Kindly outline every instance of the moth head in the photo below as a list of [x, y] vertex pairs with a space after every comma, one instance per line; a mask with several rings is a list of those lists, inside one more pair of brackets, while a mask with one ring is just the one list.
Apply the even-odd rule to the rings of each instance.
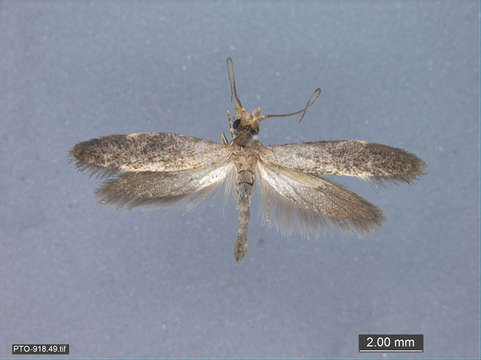
[[236, 86], [233, 60], [229, 57], [226, 61], [228, 78], [231, 92], [231, 103], [235, 97], [236, 102], [235, 109], [235, 113], [233, 125], [234, 130], [238, 133], [241, 131], [248, 131], [251, 135], [255, 135], [259, 133], [259, 124], [266, 119], [276, 117], [288, 117], [300, 114], [301, 115], [298, 121], [300, 123], [304, 117], [307, 110], [311, 106], [317, 101], [321, 93], [321, 88], [316, 88], [308, 100], [304, 108], [295, 112], [283, 114], [278, 114], [260, 115], [262, 109], [258, 108], [251, 113], [247, 112], [242, 105], [238, 96]]
[[251, 135], [255, 135], [259, 133], [259, 128], [261, 108], [257, 108], [254, 112], [250, 113], [245, 110], [241, 105], [237, 104], [236, 103], [233, 127], [236, 132], [242, 131], [247, 131], [251, 133]]

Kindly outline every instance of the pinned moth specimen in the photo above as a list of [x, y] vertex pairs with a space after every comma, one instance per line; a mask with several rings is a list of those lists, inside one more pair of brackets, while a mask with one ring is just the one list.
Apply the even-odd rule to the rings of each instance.
[[298, 230], [307, 235], [318, 235], [322, 227], [331, 223], [343, 230], [351, 230], [363, 233], [371, 231], [384, 222], [381, 210], [356, 194], [320, 176], [324, 174], [359, 177], [369, 181], [392, 181], [409, 183], [424, 174], [426, 164], [416, 156], [403, 150], [384, 145], [354, 140], [320, 141], [281, 145], [264, 146], [257, 138], [260, 123], [266, 119], [299, 115], [299, 124], [309, 107], [319, 98], [321, 90], [316, 88], [303, 109], [292, 113], [276, 115], [261, 115], [260, 107], [250, 114], [245, 110], [238, 96], [232, 59], [227, 58], [227, 73], [230, 86], [231, 104], [235, 98], [235, 112], [234, 117], [227, 111], [231, 141], [222, 132], [220, 143], [172, 133], [139, 133], [107, 136], [76, 144], [70, 152], [70, 156], [79, 170], [84, 170], [108, 178], [96, 192], [102, 204], [112, 204], [130, 209], [140, 205], [165, 205], [188, 197], [190, 202], [197, 202], [207, 197], [224, 182], [235, 201], [239, 214], [239, 224], [234, 251], [235, 259], [239, 262], [246, 253], [248, 244], [247, 239], [251, 198], [254, 193], [254, 182], [258, 181], [267, 222], [275, 219], [280, 230]]

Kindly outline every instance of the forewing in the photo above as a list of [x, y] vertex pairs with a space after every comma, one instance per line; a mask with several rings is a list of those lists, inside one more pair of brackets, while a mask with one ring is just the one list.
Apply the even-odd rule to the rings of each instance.
[[296, 170], [286, 169], [259, 161], [257, 169], [261, 186], [261, 194], [265, 208], [272, 214], [280, 230], [290, 232], [294, 229], [298, 229], [306, 235], [318, 235], [323, 225], [331, 222], [342, 230], [355, 231], [362, 233], [371, 231], [382, 223], [384, 219], [380, 210], [356, 194], [347, 190], [341, 186], [319, 177], [302, 173]]
[[341, 140], [339, 141], [329, 141], [309, 142], [294, 144], [268, 146], [260, 149], [260, 157], [264, 162], [301, 171], [312, 174], [318, 174], [339, 175], [360, 177], [365, 180], [384, 181], [399, 181], [409, 183], [425, 173], [426, 163], [416, 156], [401, 149], [379, 144], [352, 140]]
[[81, 170], [88, 170], [94, 174], [109, 176], [121, 171], [130, 172], [159, 172], [180, 171], [206, 167], [224, 161], [230, 154], [229, 147], [221, 144], [192, 137], [169, 133], [136, 133], [125, 135], [113, 135], [78, 143], [70, 152], [70, 157], [76, 163], [76, 167]]
[[200, 169], [189, 170], [185, 170], [178, 172], [156, 172], [152, 171], [134, 172], [129, 172], [112, 179], [106, 180], [96, 193], [101, 203], [117, 205], [119, 208], [124, 207], [131, 208], [142, 205], [166, 205], [184, 198], [191, 195], [190, 202], [198, 202], [211, 193], [223, 182], [225, 178], [233, 168], [233, 164], [229, 161], [218, 166], [213, 166]]

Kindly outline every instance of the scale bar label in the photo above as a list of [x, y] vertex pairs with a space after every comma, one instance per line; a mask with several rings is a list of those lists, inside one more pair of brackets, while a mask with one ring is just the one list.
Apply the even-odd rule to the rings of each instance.
[[359, 352], [424, 352], [424, 338], [422, 334], [359, 334]]

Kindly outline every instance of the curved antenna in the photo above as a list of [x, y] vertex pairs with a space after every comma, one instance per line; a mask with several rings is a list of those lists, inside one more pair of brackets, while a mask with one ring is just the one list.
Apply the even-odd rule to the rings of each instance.
[[233, 102], [233, 97], [235, 97], [236, 101], [241, 108], [243, 106], [242, 105], [237, 94], [236, 84], [235, 80], [234, 65], [231, 57], [227, 57], [226, 61], [228, 78], [230, 86], [231, 94], [230, 101]]
[[309, 107], [310, 107], [317, 101], [321, 94], [321, 90], [320, 88], [316, 88], [308, 100], [305, 107], [302, 109], [298, 111], [292, 113], [284, 114], [277, 114], [263, 115], [260, 119], [260, 121], [264, 120], [268, 118], [277, 117], [288, 117], [296, 115], [302, 113], [298, 121], [300, 124], [303, 119]]

